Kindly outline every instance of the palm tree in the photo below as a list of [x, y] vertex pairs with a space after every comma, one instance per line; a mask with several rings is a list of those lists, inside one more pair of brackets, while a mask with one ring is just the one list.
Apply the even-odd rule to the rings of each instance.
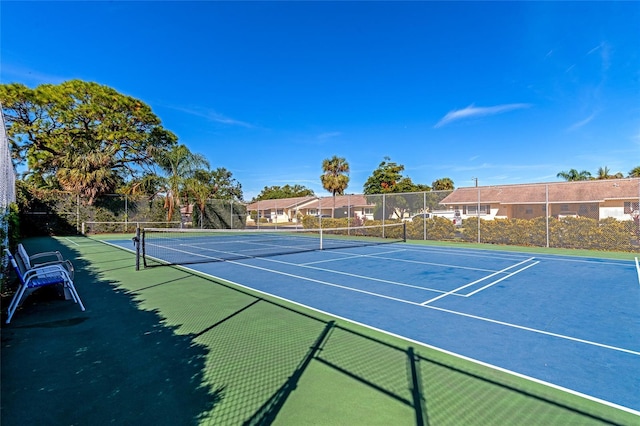
[[640, 177], [640, 166], [636, 166], [638, 167], [633, 168], [629, 173], [628, 177]]
[[619, 179], [624, 178], [624, 177], [623, 173], [619, 172], [618, 172], [614, 174], [610, 174], [609, 168], [605, 166], [606, 167], [600, 167], [598, 170], [598, 174], [596, 178], [594, 178], [598, 180], [611, 179]]
[[609, 174], [609, 169], [606, 165], [605, 167], [600, 167], [598, 170], [598, 174], [596, 178], [598, 180], [610, 179], [614, 177], [613, 176]]
[[185, 189], [190, 195], [198, 206], [200, 212], [199, 221], [199, 226], [203, 228], [203, 221], [205, 213], [206, 205], [207, 200], [215, 193], [216, 188], [211, 182], [212, 178], [212, 174], [209, 170], [199, 169], [201, 170], [196, 170], [192, 177], [185, 180]]
[[333, 194], [333, 212], [332, 216], [335, 216], [335, 194], [342, 195], [348, 186], [349, 179], [348, 175], [349, 171], [349, 165], [345, 159], [334, 155], [331, 159], [325, 159], [322, 164], [323, 174], [320, 178], [324, 189]]
[[112, 165], [113, 154], [107, 150], [105, 151], [97, 150], [86, 152], [70, 152], [58, 159], [60, 166], [56, 172], [56, 176], [63, 189], [74, 192], [80, 195], [88, 197], [88, 204], [93, 205], [97, 197], [101, 194], [112, 192], [121, 182], [121, 177]]
[[591, 179], [591, 173], [585, 170], [581, 171], [574, 169], [570, 169], [568, 172], [562, 171], [557, 174], [557, 177], [561, 177], [567, 181], [583, 181]]
[[159, 166], [166, 175], [165, 179], [166, 183], [166, 190], [165, 207], [167, 210], [167, 221], [170, 221], [176, 208], [180, 206], [180, 201], [181, 191], [187, 178], [193, 177], [194, 172], [202, 167], [209, 167], [209, 163], [203, 155], [193, 153], [184, 145], [178, 145], [169, 150], [164, 151], [157, 156], [156, 160]]
[[118, 190], [126, 195], [143, 195], [149, 197], [150, 200], [161, 192], [163, 191], [164, 183], [164, 179], [160, 176], [154, 173], [145, 173], [145, 174], [126, 183]]

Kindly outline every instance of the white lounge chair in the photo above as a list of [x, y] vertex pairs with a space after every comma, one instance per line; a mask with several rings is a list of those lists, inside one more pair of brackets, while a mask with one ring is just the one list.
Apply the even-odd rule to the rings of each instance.
[[34, 291], [40, 288], [48, 286], [61, 286], [64, 290], [66, 296], [68, 293], [75, 303], [79, 304], [82, 311], [86, 310], [67, 271], [61, 264], [57, 264], [35, 267], [28, 269], [20, 267], [13, 256], [8, 249], [4, 249], [6, 254], [20, 281], [20, 284], [8, 308], [8, 316], [6, 323], [10, 322], [16, 310], [29, 295]]
[[17, 247], [17, 255], [24, 265], [24, 269], [30, 269], [34, 267], [39, 267], [59, 264], [60, 265], [65, 268], [72, 281], [74, 278], [74, 267], [70, 260], [66, 260], [59, 251], [55, 251], [43, 252], [31, 255], [29, 255], [23, 245], [20, 243]]

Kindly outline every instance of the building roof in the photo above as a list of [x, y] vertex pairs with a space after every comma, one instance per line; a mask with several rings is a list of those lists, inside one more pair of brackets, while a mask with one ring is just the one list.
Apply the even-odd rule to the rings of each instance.
[[[304, 197], [299, 197], [265, 200], [257, 201], [249, 204], [247, 207], [248, 210], [261, 210], [284, 209], [305, 208], [333, 208], [334, 204], [333, 196], [321, 197], [308, 196]], [[361, 207], [374, 205], [372, 203], [368, 203], [364, 195], [360, 194], [344, 195], [335, 197], [335, 204], [336, 208], [347, 206], [355, 207]]]
[[337, 195], [335, 198], [335, 205], [333, 196], [319, 197], [319, 205], [316, 199], [301, 204], [301, 207], [308, 208], [333, 208], [334, 204], [336, 208], [349, 206], [354, 207], [361, 207], [374, 205], [372, 203], [368, 203], [365, 196], [360, 194], [354, 194], [350, 195]]
[[317, 199], [317, 197], [309, 196], [303, 197], [297, 197], [276, 199], [262, 200], [250, 203], [247, 207], [250, 210], [268, 210], [280, 208], [285, 208], [289, 209], [306, 202]]
[[640, 200], [640, 178], [635, 178], [623, 179], [595, 180], [583, 181], [491, 186], [457, 188], [440, 202], [445, 205], [469, 204], [478, 203], [478, 193], [482, 204], [543, 204], [547, 202], [552, 203], [603, 202], [607, 200]]

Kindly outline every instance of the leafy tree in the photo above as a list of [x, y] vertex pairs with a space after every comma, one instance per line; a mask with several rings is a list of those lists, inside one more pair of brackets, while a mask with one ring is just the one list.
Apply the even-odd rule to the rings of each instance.
[[404, 169], [404, 165], [399, 165], [395, 162], [391, 162], [389, 157], [384, 157], [384, 159], [364, 184], [363, 191], [365, 195], [388, 193], [430, 191], [431, 189], [428, 185], [418, 184], [414, 184], [410, 178], [402, 176]]
[[640, 177], [640, 166], [638, 166], [634, 168], [629, 172], [628, 177]]
[[435, 191], [454, 190], [454, 183], [450, 178], [446, 177], [444, 178], [438, 179], [432, 182], [432, 190]]
[[399, 181], [403, 180], [402, 171], [404, 171], [404, 166], [391, 162], [389, 157], [384, 157], [384, 160], [380, 163], [378, 167], [366, 181], [363, 188], [363, 193], [366, 195], [378, 194], [390, 192], [394, 192]]
[[156, 154], [175, 145], [177, 138], [161, 126], [160, 121], [146, 104], [132, 97], [123, 95], [111, 88], [94, 83], [74, 80], [57, 85], [47, 84], [31, 89], [21, 84], [0, 85], [0, 98], [7, 125], [7, 135], [13, 149], [13, 157], [27, 164], [27, 176], [38, 175], [33, 181], [41, 183], [46, 182], [88, 197], [90, 205], [101, 194], [114, 191], [118, 185], [137, 174], [141, 168], [151, 166]]
[[567, 181], [583, 181], [591, 179], [591, 173], [585, 170], [581, 171], [575, 169], [571, 169], [568, 171], [562, 171], [557, 174], [557, 177], [563, 178]]
[[311, 196], [315, 195], [312, 190], [302, 185], [295, 185], [291, 186], [287, 184], [283, 186], [273, 186], [267, 187], [266, 185], [258, 196], [254, 197], [253, 201], [267, 200], [272, 199], [278, 199]]
[[345, 159], [334, 155], [331, 159], [324, 159], [322, 165], [323, 173], [320, 177], [324, 189], [333, 194], [333, 209], [335, 213], [335, 198], [336, 194], [343, 195], [345, 190], [348, 186], [349, 178], [348, 174], [349, 172], [349, 164]]
[[220, 199], [226, 199], [230, 200], [243, 201], [243, 193], [241, 184], [236, 179], [232, 177], [232, 173], [225, 168], [220, 167], [211, 172], [211, 178], [210, 182], [214, 188], [213, 197]]
[[[367, 195], [430, 191], [432, 189], [428, 185], [416, 184], [408, 177], [401, 176], [405, 166], [390, 161], [390, 157], [384, 157], [384, 159], [364, 184], [364, 194]], [[422, 209], [422, 201], [416, 197], [410, 200], [406, 196], [398, 195], [385, 197], [386, 207], [387, 211], [394, 211], [398, 217], [403, 217], [407, 211]], [[383, 200], [379, 197], [369, 198], [378, 204]]]

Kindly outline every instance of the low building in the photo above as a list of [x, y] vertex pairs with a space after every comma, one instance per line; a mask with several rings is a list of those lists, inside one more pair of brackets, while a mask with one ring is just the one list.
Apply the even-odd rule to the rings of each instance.
[[325, 217], [342, 218], [372, 219], [375, 205], [368, 203], [364, 195], [344, 195], [333, 197], [299, 197], [279, 199], [263, 200], [250, 203], [247, 207], [249, 215], [248, 222], [262, 221], [272, 223], [298, 223], [305, 215]]
[[468, 187], [456, 189], [440, 202], [448, 208], [461, 211], [462, 219], [479, 216], [484, 219], [507, 218], [530, 219], [548, 215], [559, 218], [571, 216], [576, 217], [587, 217], [595, 219], [614, 218], [618, 220], [631, 220], [637, 217], [640, 206], [640, 178], [635, 178], [623, 179], [596, 180], [568, 182]]

